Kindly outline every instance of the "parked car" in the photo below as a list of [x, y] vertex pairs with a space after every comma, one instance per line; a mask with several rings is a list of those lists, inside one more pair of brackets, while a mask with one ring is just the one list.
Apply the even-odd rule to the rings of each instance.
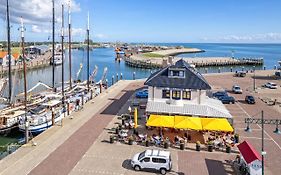
[[139, 98], [148, 98], [148, 91], [146, 88], [145, 90], [141, 90], [136, 92], [136, 97]]
[[253, 96], [249, 95], [248, 94], [245, 98], [245, 101], [249, 104], [255, 104], [255, 98]]
[[232, 87], [232, 91], [236, 94], [242, 94], [243, 91], [242, 90], [240, 87], [241, 86], [235, 85]]
[[246, 71], [236, 71], [235, 76], [238, 77], [245, 77], [246, 75]]
[[272, 89], [277, 89], [277, 84], [272, 82], [269, 82], [265, 84], [265, 87]]
[[227, 92], [225, 91], [218, 91], [214, 93], [213, 92], [213, 97], [218, 98], [222, 96], [228, 96]]
[[139, 171], [143, 169], [152, 170], [156, 170], [160, 171], [161, 174], [166, 174], [166, 172], [171, 170], [172, 166], [172, 164], [171, 155], [169, 151], [155, 150], [146, 150], [146, 151], [139, 153], [135, 154], [132, 159], [131, 161], [131, 165], [134, 169], [135, 171]]
[[230, 103], [234, 104], [235, 102], [235, 98], [231, 96], [222, 96], [218, 98], [223, 104], [230, 104]]

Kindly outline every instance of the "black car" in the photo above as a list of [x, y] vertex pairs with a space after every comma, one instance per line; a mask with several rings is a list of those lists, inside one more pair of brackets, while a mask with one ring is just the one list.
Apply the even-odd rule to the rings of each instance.
[[255, 100], [253, 96], [249, 95], [248, 94], [245, 98], [245, 101], [249, 104], [255, 104]]
[[218, 98], [218, 99], [223, 96], [228, 96], [227, 92], [225, 91], [218, 91], [214, 93], [213, 92], [213, 97]]
[[235, 102], [235, 98], [231, 96], [222, 96], [218, 98], [223, 104], [230, 104], [230, 103], [234, 104]]

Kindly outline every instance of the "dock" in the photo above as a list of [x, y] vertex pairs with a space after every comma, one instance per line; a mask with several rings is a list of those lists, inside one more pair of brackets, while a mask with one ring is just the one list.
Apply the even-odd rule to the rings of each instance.
[[157, 58], [148, 58], [132, 55], [134, 56], [125, 57], [124, 60], [126, 65], [133, 67], [147, 69], [162, 68], [168, 65], [168, 64], [172, 64], [178, 60], [180, 59], [184, 59], [186, 61], [190, 64], [194, 65], [197, 67], [213, 67], [218, 66], [216, 67], [223, 66], [238, 66], [263, 65], [263, 62], [264, 63], [262, 58], [242, 58], [220, 57], [204, 57], [186, 58], [172, 57], [174, 58], [169, 57]]
[[[50, 65], [50, 60], [52, 55], [50, 51], [49, 51], [42, 55], [39, 55], [38, 57], [31, 60], [32, 61], [27, 61], [26, 64], [27, 70], [35, 69], [45, 67]], [[23, 63], [21, 62], [11, 66], [11, 70], [12, 72], [21, 71], [23, 70]], [[2, 67], [4, 66], [0, 65], [0, 75], [6, 75], [8, 72], [8, 66]]]

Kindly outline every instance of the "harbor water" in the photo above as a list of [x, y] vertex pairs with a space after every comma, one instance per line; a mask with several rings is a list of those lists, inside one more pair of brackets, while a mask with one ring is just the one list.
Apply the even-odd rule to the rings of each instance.
[[[281, 58], [281, 44], [210, 44], [206, 43], [202, 44], [192, 43], [153, 43], [153, 45], [180, 46], [198, 48], [206, 51], [202, 53], [192, 54], [182, 54], [177, 57], [229, 57], [233, 55], [237, 58], [245, 58], [249, 57], [254, 58], [264, 58], [264, 65], [256, 68], [257, 69], [263, 69], [265, 65], [266, 69], [273, 69], [274, 67]], [[105, 67], [109, 68], [106, 77], [108, 81], [109, 85], [111, 85], [113, 76], [115, 81], [117, 73], [120, 80], [120, 76], [122, 73], [123, 79], [133, 79], [133, 72], [135, 72], [135, 78], [147, 78], [154, 70], [134, 68], [127, 66], [123, 61], [119, 62], [115, 61], [115, 56], [114, 48], [98, 48], [90, 51], [90, 74], [94, 69], [95, 65], [98, 66], [98, 72], [95, 80], [98, 81], [100, 80]], [[52, 84], [52, 65], [47, 67], [28, 71], [27, 75], [28, 85], [28, 90], [39, 82], [39, 81], [51, 86]], [[83, 67], [80, 77], [83, 81], [87, 79], [87, 64], [86, 51], [73, 49], [72, 52], [72, 80], [77, 80], [77, 73], [81, 63]], [[23, 72], [18, 72], [13, 75], [13, 94], [15, 95], [23, 91]], [[55, 66], [55, 85], [60, 87], [62, 75], [61, 66]], [[219, 68], [221, 72], [226, 72], [230, 71], [231, 67], [208, 67], [208, 73], [217, 73]], [[69, 80], [68, 58], [68, 54], [66, 51], [65, 58], [64, 80]], [[237, 66], [231, 68], [233, 71], [244, 69], [245, 70], [250, 70], [254, 68], [252, 66], [248, 67]], [[199, 68], [200, 73], [205, 73], [205, 68]], [[7, 94], [7, 87], [4, 94]]]

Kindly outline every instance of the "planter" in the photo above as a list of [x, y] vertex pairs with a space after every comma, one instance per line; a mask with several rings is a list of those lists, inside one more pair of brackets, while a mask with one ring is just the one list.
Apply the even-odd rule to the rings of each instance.
[[180, 149], [183, 150], [184, 150], [185, 146], [185, 144], [184, 143], [180, 143]]
[[164, 142], [164, 148], [167, 149], [169, 148], [169, 143], [168, 142]]
[[148, 147], [149, 147], [149, 141], [147, 139], [145, 142], [145, 146]]
[[231, 152], [231, 148], [232, 147], [228, 146], [226, 148], [226, 153], [230, 153]]
[[114, 143], [114, 137], [112, 136], [110, 136], [110, 142], [111, 144]]
[[201, 148], [199, 144], [196, 144], [196, 151], [200, 151]]
[[133, 140], [129, 140], [128, 143], [129, 145], [133, 145]]
[[213, 145], [208, 145], [208, 150], [209, 152], [213, 152]]

